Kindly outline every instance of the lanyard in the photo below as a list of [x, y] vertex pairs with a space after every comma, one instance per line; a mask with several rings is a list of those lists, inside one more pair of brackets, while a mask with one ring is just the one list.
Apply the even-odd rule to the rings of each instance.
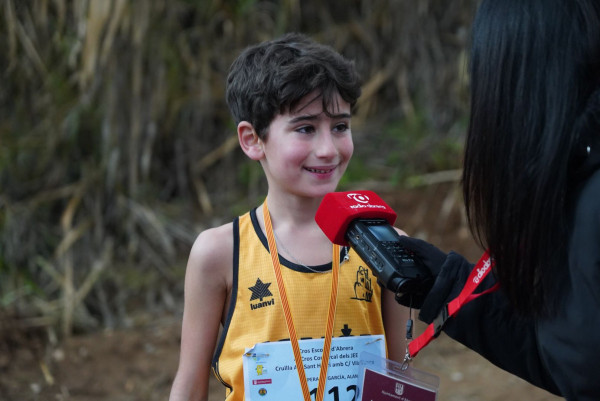
[[459, 310], [463, 306], [467, 303], [480, 296], [495, 291], [499, 288], [499, 283], [494, 284], [492, 287], [480, 293], [474, 294], [475, 290], [492, 269], [494, 265], [494, 261], [489, 255], [489, 251], [486, 251], [470, 274], [462, 290], [457, 297], [445, 305], [440, 313], [421, 335], [409, 343], [405, 362], [410, 360], [416, 356], [421, 349], [422, 349], [438, 336], [448, 318], [453, 317]]
[[[263, 214], [265, 227], [270, 253], [275, 274], [289, 334], [301, 387], [305, 401], [310, 401], [311, 399], [297, 336], [282, 276], [281, 271], [276, 243], [273, 232], [270, 216], [267, 205], [266, 198], [263, 207]], [[322, 401], [324, 393], [334, 322], [337, 302], [337, 298], [339, 270], [339, 258], [340, 252], [339, 245], [333, 244], [332, 269], [332, 276], [331, 291], [323, 350], [317, 392], [315, 398], [316, 401]]]

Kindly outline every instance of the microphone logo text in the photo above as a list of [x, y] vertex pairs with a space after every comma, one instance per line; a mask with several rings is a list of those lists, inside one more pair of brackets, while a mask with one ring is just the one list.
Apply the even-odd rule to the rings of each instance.
[[358, 193], [349, 193], [348, 192], [347, 197], [357, 202], [362, 203], [368, 203], [369, 201], [369, 197], [366, 195]]

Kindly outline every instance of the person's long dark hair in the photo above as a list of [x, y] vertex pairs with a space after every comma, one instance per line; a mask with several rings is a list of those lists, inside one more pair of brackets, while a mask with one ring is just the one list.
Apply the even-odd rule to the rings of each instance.
[[471, 112], [464, 159], [463, 192], [470, 228], [482, 245], [489, 248], [496, 262], [495, 272], [505, 293], [516, 310], [526, 316], [542, 316], [554, 313], [559, 274], [566, 267], [569, 236], [569, 199], [573, 159], [585, 141], [581, 133], [574, 131], [578, 117], [582, 115], [593, 92], [599, 90], [600, 32], [600, 6], [597, 0], [484, 0], [477, 13], [473, 26], [470, 72], [471, 84]]

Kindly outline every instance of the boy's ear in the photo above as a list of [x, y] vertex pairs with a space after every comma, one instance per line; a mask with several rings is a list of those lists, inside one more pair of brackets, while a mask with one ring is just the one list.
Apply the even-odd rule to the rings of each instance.
[[250, 159], [255, 160], [260, 160], [264, 155], [263, 147], [263, 143], [254, 129], [251, 123], [243, 121], [238, 124], [237, 130], [239, 142], [241, 147], [244, 152]]

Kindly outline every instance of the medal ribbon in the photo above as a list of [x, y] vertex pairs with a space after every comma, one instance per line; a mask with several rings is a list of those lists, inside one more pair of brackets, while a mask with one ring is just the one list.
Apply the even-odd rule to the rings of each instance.
[[475, 290], [493, 268], [494, 264], [494, 260], [489, 255], [487, 250], [478, 262], [474, 269], [470, 273], [466, 282], [462, 290], [457, 297], [445, 305], [440, 313], [421, 335], [408, 344], [408, 353], [407, 357], [409, 360], [415, 357], [421, 349], [422, 349], [438, 336], [442, 329], [444, 324], [448, 318], [452, 317], [467, 303], [485, 294], [495, 291], [499, 288], [499, 283], [480, 293], [474, 294]]
[[[286, 321], [288, 331], [303, 395], [305, 401], [311, 401], [310, 390], [309, 390], [297, 335], [294, 324], [281, 271], [276, 243], [266, 199], [263, 205], [263, 214], [266, 234], [270, 253]], [[339, 245], [333, 244], [332, 267], [332, 278], [330, 298], [326, 327], [317, 392], [315, 399], [317, 401], [322, 401], [324, 393], [334, 324], [337, 302], [340, 255]]]

